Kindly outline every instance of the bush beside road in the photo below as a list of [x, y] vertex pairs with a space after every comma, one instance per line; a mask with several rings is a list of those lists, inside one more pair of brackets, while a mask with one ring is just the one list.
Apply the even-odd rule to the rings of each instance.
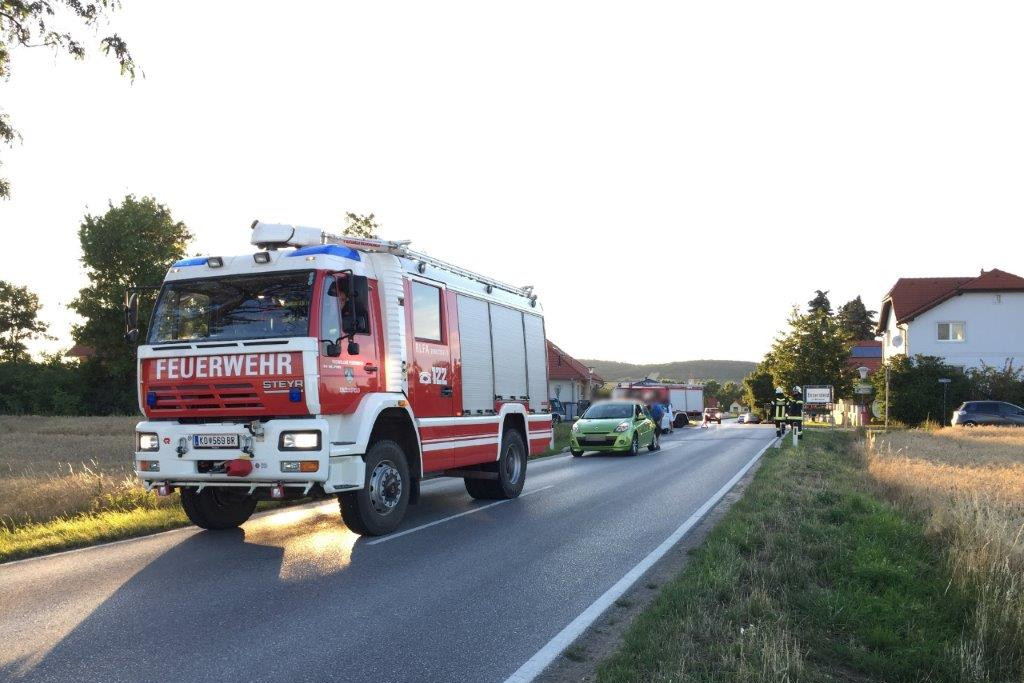
[[676, 579], [665, 586], [656, 601], [630, 626], [620, 650], [600, 665], [597, 680], [604, 682], [663, 680], [744, 681], [809, 681], [826, 680], [947, 681], [984, 680], [985, 671], [1004, 673], [993, 654], [970, 642], [971, 616], [980, 600], [975, 590], [951, 581], [949, 545], [908, 508], [888, 502], [869, 471], [863, 442], [855, 433], [811, 430], [800, 448], [770, 449], [749, 488]]

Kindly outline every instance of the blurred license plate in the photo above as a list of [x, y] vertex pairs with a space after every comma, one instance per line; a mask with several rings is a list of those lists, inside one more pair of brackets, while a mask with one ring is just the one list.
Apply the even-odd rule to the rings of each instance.
[[197, 434], [193, 436], [193, 447], [198, 448], [210, 448], [214, 449], [221, 448], [239, 448], [239, 438], [237, 434]]

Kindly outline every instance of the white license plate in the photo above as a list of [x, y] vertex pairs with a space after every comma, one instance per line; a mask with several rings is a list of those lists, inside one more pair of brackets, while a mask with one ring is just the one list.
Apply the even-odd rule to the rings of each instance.
[[237, 434], [195, 434], [193, 437], [193, 448], [207, 448], [211, 449], [228, 448], [239, 448], [239, 438]]

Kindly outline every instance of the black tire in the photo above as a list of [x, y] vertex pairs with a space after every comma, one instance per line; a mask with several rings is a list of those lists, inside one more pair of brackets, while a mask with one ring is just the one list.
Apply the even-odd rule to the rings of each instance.
[[519, 496], [525, 484], [528, 457], [522, 435], [515, 429], [507, 429], [502, 436], [502, 450], [498, 462], [487, 466], [486, 471], [497, 472], [499, 479], [481, 479], [465, 478], [464, 482], [467, 491], [472, 498], [488, 500], [499, 499], [511, 499]]
[[674, 428], [681, 428], [687, 426], [689, 421], [687, 415], [680, 413], [676, 415], [673, 425], [674, 424]]
[[380, 440], [373, 444], [365, 454], [366, 478], [362, 490], [339, 494], [339, 504], [342, 518], [350, 530], [362, 536], [377, 536], [393, 532], [402, 521], [408, 505], [412, 483], [405, 454], [401, 447], [392, 440]]
[[205, 488], [198, 493], [192, 488], [182, 488], [181, 493], [181, 505], [186, 515], [193, 524], [207, 530], [224, 530], [238, 527], [250, 518], [256, 507], [257, 502], [254, 497], [240, 491], [229, 488]]
[[584, 451], [580, 450], [579, 451], [570, 449], [570, 452], [573, 457], [582, 457]]
[[632, 456], [638, 455], [639, 451], [639, 440], [637, 435], [634, 431], [630, 449], [627, 453], [627, 455]]
[[660, 450], [660, 437], [659, 430], [655, 430], [653, 433], [653, 439], [651, 444], [647, 447], [650, 452], [654, 452]]

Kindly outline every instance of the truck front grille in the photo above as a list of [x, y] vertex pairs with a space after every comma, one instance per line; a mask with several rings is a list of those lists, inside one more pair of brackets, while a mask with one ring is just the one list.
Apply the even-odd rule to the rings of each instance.
[[247, 382], [233, 382], [227, 383], [175, 385], [152, 385], [148, 390], [156, 394], [155, 405], [149, 406], [154, 413], [189, 410], [261, 409], [263, 404], [254, 384]]

